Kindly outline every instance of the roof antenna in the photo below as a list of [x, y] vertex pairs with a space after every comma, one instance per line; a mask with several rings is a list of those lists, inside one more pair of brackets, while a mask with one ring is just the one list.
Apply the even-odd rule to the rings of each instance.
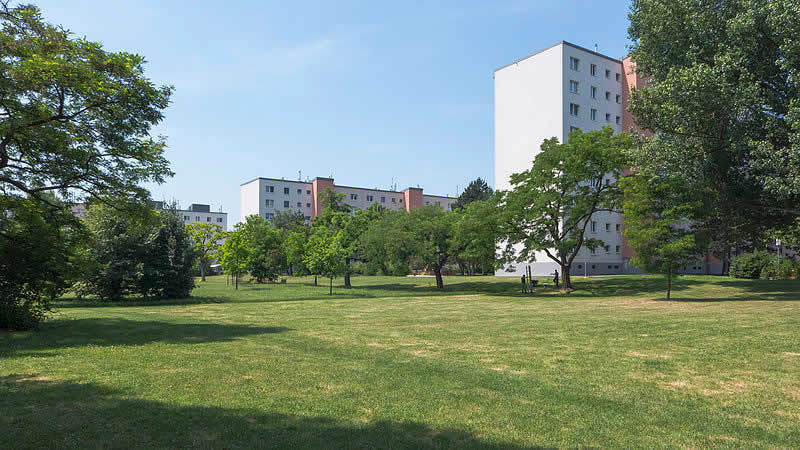
[[302, 181], [302, 171], [300, 170], [298, 170], [298, 181]]
[[598, 53], [598, 45], [599, 44], [595, 43], [594, 48], [594, 52], [597, 53]]

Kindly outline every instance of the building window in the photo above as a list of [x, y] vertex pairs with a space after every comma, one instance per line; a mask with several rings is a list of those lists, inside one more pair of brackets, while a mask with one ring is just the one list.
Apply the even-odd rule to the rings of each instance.
[[311, 190], [306, 190], [306, 194], [309, 195], [311, 195]]
[[577, 81], [571, 80], [570, 79], [569, 88], [570, 92], [573, 93], [577, 94], [578, 92], [579, 84]]
[[222, 218], [217, 218], [217, 222], [220, 223], [224, 222], [223, 221]]
[[590, 64], [590, 74], [593, 76], [597, 76], [597, 66], [594, 64]]
[[593, 85], [590, 89], [590, 95], [592, 99], [596, 99], [597, 97], [597, 88], [594, 86]]
[[[596, 248], [592, 248], [591, 251], [591, 255], [596, 255]], [[591, 267], [594, 268], [594, 266]]]
[[272, 220], [274, 217], [274, 213], [265, 213], [265, 218], [268, 220]]
[[211, 222], [211, 217], [207, 217], [207, 222]]
[[268, 207], [274, 207], [274, 200], [268, 199], [265, 202], [265, 206]]
[[311, 207], [311, 203], [306, 203], [306, 207], [309, 208]]
[[597, 223], [596, 221], [592, 221], [591, 224], [591, 231], [592, 233], [596, 233], [597, 231]]
[[621, 81], [621, 77], [620, 73], [616, 73], [615, 77], [617, 82], [620, 82]]
[[266, 187], [265, 185], [266, 191], [266, 192], [271, 193], [275, 192], [274, 191], [274, 186], [268, 185]]
[[572, 103], [570, 103], [570, 115], [574, 116], [578, 116], [579, 112], [579, 105]]
[[620, 252], [620, 246], [618, 245], [616, 246], [615, 247], [615, 251], [618, 255]]
[[287, 188], [284, 188], [284, 193], [285, 195], [289, 195], [290, 190], [287, 186]]
[[597, 121], [597, 110], [595, 109], [591, 109], [590, 112], [591, 120]]
[[570, 57], [570, 69], [577, 71], [579, 70], [579, 59], [572, 57]]
[[302, 203], [301, 202], [297, 202], [297, 208], [301, 208], [302, 207]]
[[297, 189], [297, 194], [300, 195], [302, 194], [302, 189]]
[[610, 231], [610, 223], [605, 223], [605, 231], [608, 232]]
[[367, 201], [371, 202], [374, 201], [374, 196], [370, 195], [367, 195]]
[[606, 91], [605, 94], [605, 99], [608, 101], [610, 101], [610, 97], [611, 93], [608, 91]]
[[358, 199], [358, 195], [356, 194], [351, 194], [350, 197], [351, 200], [356, 200]]
[[430, 204], [429, 200], [428, 202], [427, 200], [425, 203], [426, 206], [429, 206]]
[[617, 125], [621, 124], [621, 118], [620, 116], [616, 116], [615, 118], [615, 122]]
[[608, 113], [606, 113], [605, 116], [605, 120], [608, 122], [612, 121], [611, 120], [611, 115]]
[[616, 224], [615, 227], [615, 231], [619, 233], [621, 229], [621, 225], [620, 224]]
[[402, 203], [403, 203], [403, 198], [400, 198], [399, 202]]
[[190, 219], [190, 217], [188, 216], [184, 216], [184, 221], [189, 221]]
[[616, 95], [616, 103], [620, 104], [621, 102], [621, 95], [617, 94], [619, 95]]
[[393, 198], [391, 199], [392, 203], [396, 203], [396, 198]]
[[200, 221], [200, 216], [196, 216], [195, 219], [196, 221]]
[[284, 201], [284, 206], [285, 208], [289, 208], [289, 203], [291, 202], [287, 201]]
[[605, 72], [605, 78], [609, 79], [610, 77], [610, 70], [606, 69]]
[[385, 203], [386, 197], [384, 196], [383, 195], [380, 199], [381, 204], [382, 203]]
[[570, 133], [576, 131], [580, 130], [580, 128], [572, 126], [570, 126]]

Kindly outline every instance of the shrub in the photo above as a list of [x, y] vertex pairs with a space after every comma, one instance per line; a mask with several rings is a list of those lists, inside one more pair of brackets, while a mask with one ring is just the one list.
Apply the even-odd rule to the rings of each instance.
[[783, 258], [779, 263], [776, 257], [773, 257], [767, 265], [762, 270], [760, 274], [760, 279], [791, 279], [798, 276], [798, 265], [794, 260], [787, 258]]
[[730, 276], [737, 278], [758, 279], [765, 267], [769, 264], [772, 259], [770, 255], [765, 251], [755, 251], [751, 253], [744, 253], [732, 258], [730, 268]]

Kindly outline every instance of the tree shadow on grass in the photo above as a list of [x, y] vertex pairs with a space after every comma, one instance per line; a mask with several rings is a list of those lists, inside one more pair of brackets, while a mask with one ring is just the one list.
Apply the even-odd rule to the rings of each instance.
[[37, 351], [69, 347], [96, 346], [135, 346], [158, 342], [176, 344], [187, 344], [231, 341], [246, 336], [281, 333], [294, 330], [286, 327], [267, 327], [211, 323], [174, 323], [154, 321], [140, 321], [116, 318], [89, 318], [85, 319], [58, 320], [45, 323], [38, 332], [26, 333], [11, 333], [4, 336], [0, 335], [0, 358], [12, 356], [19, 353], [29, 356]]
[[4, 430], [3, 441], [12, 447], [27, 448], [131, 448], [148, 447], [171, 448], [201, 447], [206, 448], [466, 448], [485, 449], [520, 448], [510, 444], [486, 442], [468, 431], [449, 429], [435, 429], [423, 423], [385, 421], [357, 424], [331, 418], [272, 413], [251, 409], [230, 409], [202, 406], [178, 406], [140, 399], [132, 399], [124, 393], [90, 383], [76, 383], [52, 380], [33, 374], [0, 377], [0, 429]]

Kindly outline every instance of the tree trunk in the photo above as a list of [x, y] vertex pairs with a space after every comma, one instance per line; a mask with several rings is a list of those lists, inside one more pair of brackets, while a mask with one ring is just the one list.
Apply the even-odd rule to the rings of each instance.
[[570, 270], [570, 266], [562, 264], [561, 267], [561, 279], [562, 281], [561, 292], [569, 292], [573, 290], [571, 283]]
[[351, 288], [350, 275], [350, 258], [345, 258], [345, 264], [344, 283], [344, 287], [347, 288]]
[[235, 290], [238, 290], [238, 284], [239, 278], [238, 273], [235, 277]]
[[434, 269], [435, 276], [436, 278], [436, 282], [437, 288], [442, 289], [443, 287], [443, 280], [441, 272], [441, 267], [437, 265]]
[[672, 272], [671, 268], [669, 268], [667, 274], [667, 294], [666, 296], [667, 300], [670, 300], [671, 294], [671, 290]]
[[329, 295], [332, 295], [332, 284], [333, 278], [330, 278], [330, 286]]
[[314, 280], [314, 284], [315, 286], [319, 285], [317, 283], [317, 275], [316, 274]]
[[205, 269], [205, 265], [201, 260], [200, 264], [201, 280], [201, 281], [205, 282], [206, 280]]

